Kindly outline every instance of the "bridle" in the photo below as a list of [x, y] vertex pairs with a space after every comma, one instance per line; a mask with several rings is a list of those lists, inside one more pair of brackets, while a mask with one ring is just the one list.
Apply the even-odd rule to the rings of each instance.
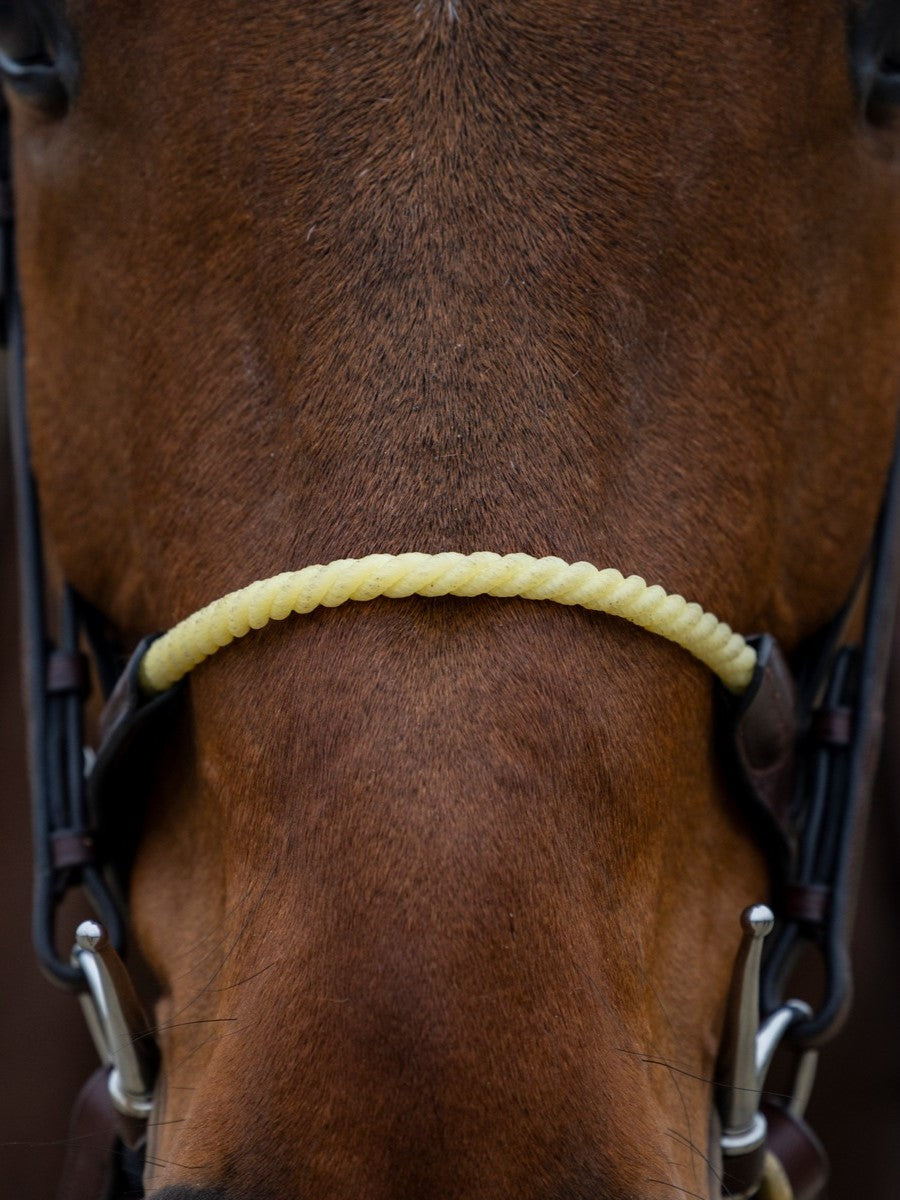
[[[810, 1200], [820, 1195], [827, 1174], [823, 1151], [802, 1118], [819, 1048], [837, 1028], [848, 1010], [851, 986], [848, 944], [860, 868], [859, 855], [880, 740], [882, 704], [899, 581], [900, 474], [896, 454], [867, 568], [850, 602], [790, 668], [771, 635], [755, 637], [749, 682], [736, 697], [721, 689], [718, 736], [723, 766], [769, 855], [773, 883], [772, 910], [760, 905], [745, 912], [721, 1055], [717, 1104], [722, 1126], [723, 1196]], [[104, 632], [102, 620], [69, 586], [63, 588], [55, 638], [50, 636], [39, 508], [30, 466], [23, 366], [23, 335], [15, 269], [13, 204], [4, 121], [0, 190], [4, 322], [10, 362], [10, 402], [15, 473], [35, 859], [34, 940], [40, 966], [53, 982], [80, 995], [104, 1065], [85, 1088], [74, 1122], [91, 1136], [76, 1140], [60, 1196], [66, 1200], [117, 1200], [140, 1195], [140, 1158], [159, 1057], [154, 1040], [122, 961], [127, 923], [115, 867], [119, 849], [108, 837], [111, 796], [143, 740], [174, 713], [181, 684], [146, 687], [147, 638], [124, 668]], [[824, 963], [825, 993], [817, 1008], [782, 996], [797, 954], [804, 945], [813, 945]], [[108, 697], [99, 749], [85, 771], [82, 712], [91, 671], [81, 648], [90, 645], [95, 673]], [[78, 886], [86, 892], [99, 920], [82, 924], [69, 959], [56, 950], [56, 914], [64, 896]], [[790, 1102], [763, 1098], [765, 1074], [782, 1041], [797, 1058]], [[851, 611], [861, 602], [866, 610], [859, 646], [845, 642]]]

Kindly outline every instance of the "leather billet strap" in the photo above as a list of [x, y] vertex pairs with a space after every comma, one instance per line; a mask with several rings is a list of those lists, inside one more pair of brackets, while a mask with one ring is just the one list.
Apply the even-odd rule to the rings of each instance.
[[[723, 1196], [751, 1196], [760, 1200], [822, 1200], [829, 1180], [830, 1170], [826, 1153], [820, 1141], [802, 1117], [792, 1112], [786, 1103], [763, 1100], [761, 1107], [766, 1123], [766, 1137], [762, 1143], [746, 1154], [722, 1160], [721, 1183]], [[771, 1186], [774, 1177], [781, 1185], [775, 1195]]]
[[829, 1179], [827, 1156], [821, 1142], [802, 1118], [793, 1113], [783, 1104], [763, 1101], [762, 1108], [767, 1124], [766, 1152], [774, 1158], [784, 1174], [793, 1200], [821, 1200]]
[[793, 676], [777, 641], [768, 634], [749, 639], [757, 652], [757, 665], [747, 691], [735, 698], [721, 692], [726, 747], [734, 765], [760, 835], [773, 862], [776, 876], [781, 878], [787, 873], [795, 848], [795, 834], [790, 823], [797, 767], [799, 726], [797, 692]]
[[181, 682], [161, 693], [149, 694], [142, 689], [139, 678], [140, 668], [146, 650], [158, 635], [152, 635], [143, 639], [134, 650], [105, 704], [100, 720], [100, 741], [87, 778], [88, 797], [90, 810], [103, 833], [103, 846], [107, 862], [114, 865], [123, 878], [128, 875], [128, 861], [134, 843], [140, 832], [141, 814], [138, 806], [131, 804], [128, 812], [122, 813], [121, 796], [135, 793], [134, 779], [142, 775], [144, 767], [151, 773], [161, 746], [167, 745], [173, 732], [172, 723], [177, 711], [176, 701], [185, 689]]
[[117, 1113], [111, 1104], [108, 1083], [108, 1068], [100, 1067], [92, 1074], [80, 1091], [70, 1121], [67, 1151], [56, 1200], [139, 1200], [144, 1195], [141, 1180], [144, 1130]]

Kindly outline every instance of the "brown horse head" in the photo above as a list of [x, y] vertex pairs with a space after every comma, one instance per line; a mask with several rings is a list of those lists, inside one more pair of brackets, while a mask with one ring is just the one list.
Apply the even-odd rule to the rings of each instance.
[[[888, 7], [763, 0], [756, 5], [474, 0], [117, 6], [73, 1], [65, 18], [78, 74], [64, 115], [12, 96], [32, 433], [42, 503], [64, 574], [129, 639], [159, 629], [254, 577], [374, 551], [523, 551], [619, 567], [697, 600], [742, 631], [771, 630], [791, 649], [844, 603], [866, 551], [886, 472], [898, 384], [898, 194], [891, 114], [867, 105], [865, 54]], [[720, 771], [713, 741], [713, 676], [681, 650], [613, 617], [521, 600], [378, 600], [294, 619], [251, 635], [196, 670], [151, 785], [130, 888], [135, 935], [156, 976], [163, 1064], [145, 1179], [153, 1197], [235, 1200], [663, 1200], [675, 1194], [717, 1196], [712, 1084], [741, 907], [766, 895], [766, 861]]]

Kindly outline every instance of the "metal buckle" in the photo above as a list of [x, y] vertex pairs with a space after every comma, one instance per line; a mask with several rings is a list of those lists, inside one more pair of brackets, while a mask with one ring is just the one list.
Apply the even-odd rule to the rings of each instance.
[[[764, 1082], [778, 1047], [794, 1024], [808, 1020], [813, 1013], [807, 1002], [794, 998], [778, 1008], [761, 1024], [759, 1019], [760, 971], [763, 941], [774, 925], [774, 913], [765, 905], [752, 905], [741, 916], [743, 935], [732, 978], [718, 1077], [718, 1105], [722, 1128], [720, 1142], [730, 1200], [746, 1200], [758, 1194], [765, 1179], [772, 1177], [773, 1161], [766, 1148], [767, 1120], [760, 1107]], [[793, 1116], [802, 1117], [813, 1086], [818, 1056], [816, 1049], [806, 1048], [798, 1054], [787, 1110]]]
[[146, 1122], [152, 1110], [154, 1086], [159, 1067], [159, 1050], [127, 969], [99, 923], [89, 919], [78, 926], [71, 964], [81, 969], [88, 990], [79, 996], [86, 1021], [101, 1060], [109, 1068], [108, 1085], [110, 1098], [115, 1109], [124, 1116]]

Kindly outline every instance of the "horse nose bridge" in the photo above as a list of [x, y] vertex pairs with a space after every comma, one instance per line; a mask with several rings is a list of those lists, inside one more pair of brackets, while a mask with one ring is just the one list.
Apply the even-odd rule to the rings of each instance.
[[[639, 808], [638, 796], [671, 791], [671, 764], [684, 764], [696, 776], [709, 767], [702, 736], [684, 738], [684, 729], [708, 723], [707, 676], [676, 657], [683, 652], [620, 620], [562, 608], [549, 612], [526, 602], [467, 600], [460, 612], [413, 601], [371, 601], [382, 609], [329, 615], [299, 639], [290, 628], [265, 630], [258, 645], [238, 644], [192, 680], [197, 744], [201, 749], [201, 769], [230, 835], [255, 850], [272, 836], [296, 841], [298, 879], [320, 872], [366, 879], [376, 868], [400, 878], [414, 870], [425, 892], [449, 872], [462, 883], [497, 857], [522, 866], [526, 878], [562, 854], [566, 837], [582, 837], [602, 806], [608, 810], [607, 830], [626, 840], [625, 817]], [[595, 840], [590, 856], [601, 860], [611, 842]]]
[[[660, 1133], [633, 1054], [614, 1062], [616, 1043], [626, 1035], [611, 1017], [592, 1022], [596, 1045], [590, 1048], [575, 1030], [577, 1006], [555, 1013], [551, 1003], [483, 992], [446, 999], [444, 980], [435, 988], [394, 977], [377, 992], [309, 996], [307, 1005], [261, 1002], [243, 1040], [189, 1081], [194, 1089], [186, 1121], [179, 1125], [179, 1076], [172, 1077], [172, 1110], [161, 1118], [182, 1142], [157, 1156], [181, 1162], [215, 1162], [217, 1149], [227, 1145], [229, 1177], [244, 1183], [234, 1194], [312, 1200], [343, 1200], [347, 1195], [374, 1200], [425, 1200], [456, 1196], [474, 1200], [559, 1200], [582, 1197], [610, 1200], [646, 1200], [635, 1178], [623, 1178], [621, 1163], [641, 1163], [647, 1177], [660, 1173]], [[630, 1095], [627, 1123], [617, 1098]]]
[[[634, 1047], [642, 1045], [641, 1015], [626, 1020], [608, 994], [601, 952], [590, 953], [581, 922], [541, 928], [527, 919], [497, 927], [485, 920], [463, 939], [452, 915], [433, 914], [418, 928], [356, 920], [342, 930], [319, 923], [322, 913], [312, 911], [294, 938], [268, 936], [267, 955], [275, 964], [258, 974], [236, 967], [218, 980], [215, 1022], [196, 1032], [197, 1054], [186, 1044], [166, 1061], [166, 1110], [161, 1117], [163, 1135], [187, 1141], [156, 1153], [159, 1158], [202, 1162], [220, 1146], [229, 1146], [240, 1177], [276, 1180], [273, 1195], [335, 1199], [348, 1195], [393, 1200], [445, 1196], [529, 1198], [643, 1196], [616, 1177], [606, 1160], [607, 1148], [629, 1149], [624, 1161], [655, 1159], [662, 1136], [654, 1123], [655, 1087]], [[622, 1095], [630, 1096], [628, 1123], [620, 1117]], [[286, 924], [297, 928], [296, 910]]]
[[[198, 879], [195, 860], [227, 860], [225, 966], [214, 956], [185, 984], [176, 979], [173, 1012], [199, 1021], [190, 1036], [172, 1031], [173, 1053], [164, 1054], [166, 1104], [158, 1158], [203, 1163], [225, 1145], [265, 1182], [278, 1174], [277, 1196], [516, 1197], [550, 1200], [558, 1196], [647, 1197], [603, 1167], [605, 1146], [626, 1147], [628, 1163], [654, 1161], [646, 1174], [667, 1178], [657, 1159], [666, 1134], [652, 1116], [660, 1084], [645, 1076], [639, 1053], [647, 1048], [642, 943], [650, 946], [659, 844], [676, 808], [669, 794], [652, 803], [660, 818], [651, 829], [643, 789], [661, 754], [632, 755], [637, 736], [613, 740], [606, 685], [583, 667], [581, 618], [571, 638], [553, 643], [566, 657], [564, 672], [518, 670], [517, 678], [482, 668], [423, 681], [389, 638], [371, 670], [351, 670], [366, 632], [353, 622], [352, 657], [330, 656], [335, 667], [310, 719], [297, 702], [297, 654], [287, 639], [271, 646], [270, 690], [260, 692], [257, 659], [244, 669], [239, 649], [193, 681], [200, 780], [171, 807], [173, 829], [188, 811], [202, 836], [191, 848], [192, 893], [212, 894], [221, 872]], [[186, 891], [170, 864], [171, 841], [164, 826], [145, 846], [142, 876], [155, 884], [152, 917]], [[616, 706], [616, 726], [656, 727], [655, 706], [628, 692]], [[706, 1096], [691, 1100], [696, 1122], [704, 1119]], [[627, 1126], [618, 1117], [623, 1094], [632, 1098]], [[159, 876], [172, 882], [171, 899], [159, 900]], [[644, 642], [640, 631], [623, 632], [614, 643]], [[580, 1173], [592, 1183], [580, 1190], [566, 1182]], [[213, 688], [241, 713], [240, 727]], [[206, 997], [195, 1010], [188, 1007], [201, 986]], [[631, 755], [629, 771], [613, 768]]]

